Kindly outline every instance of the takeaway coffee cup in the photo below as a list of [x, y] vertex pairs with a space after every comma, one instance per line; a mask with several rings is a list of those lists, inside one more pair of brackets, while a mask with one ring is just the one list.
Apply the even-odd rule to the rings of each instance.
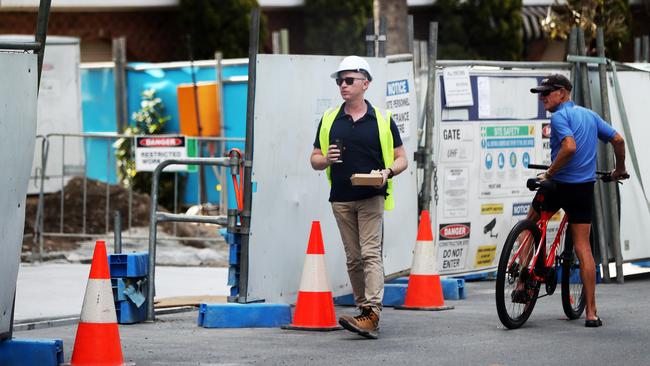
[[343, 141], [343, 140], [339, 138], [335, 138], [333, 142], [333, 143], [340, 152], [339, 158], [334, 162], [337, 163], [343, 163], [342, 157], [344, 148]]

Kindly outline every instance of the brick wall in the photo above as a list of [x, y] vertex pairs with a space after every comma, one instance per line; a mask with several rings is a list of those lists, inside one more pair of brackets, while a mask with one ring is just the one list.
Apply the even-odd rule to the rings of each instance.
[[[185, 47], [182, 43], [182, 32], [176, 22], [176, 10], [154, 10], [137, 12], [51, 12], [49, 21], [48, 35], [55, 35], [79, 37], [82, 43], [87, 42], [91, 43], [104, 42], [110, 47], [112, 38], [123, 36], [127, 37], [127, 60], [132, 61], [139, 61], [158, 62], [182, 60], [187, 59]], [[36, 12], [0, 12], [0, 34], [34, 34], [36, 27]]]

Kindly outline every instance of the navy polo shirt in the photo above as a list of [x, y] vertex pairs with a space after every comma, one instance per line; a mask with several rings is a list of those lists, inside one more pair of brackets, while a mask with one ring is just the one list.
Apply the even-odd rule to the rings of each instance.
[[[386, 168], [383, 160], [375, 111], [371, 104], [366, 100], [367, 107], [367, 113], [357, 121], [353, 121], [352, 117], [345, 113], [343, 103], [332, 125], [329, 138], [330, 144], [337, 138], [342, 139], [343, 149], [341, 159], [344, 163], [335, 163], [330, 166], [332, 183], [329, 202], [347, 202], [365, 199], [378, 195], [386, 196], [386, 186], [379, 189], [368, 186], [351, 186], [350, 176], [356, 173], [368, 173], [372, 170], [380, 170]], [[396, 124], [391, 117], [390, 127], [393, 137], [393, 148], [399, 147], [403, 144]], [[319, 137], [322, 122], [321, 118], [313, 147], [327, 151], [327, 147], [321, 148]]]

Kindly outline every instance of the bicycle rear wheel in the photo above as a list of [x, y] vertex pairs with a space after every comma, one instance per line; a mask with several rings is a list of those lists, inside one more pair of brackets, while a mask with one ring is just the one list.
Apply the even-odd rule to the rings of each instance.
[[541, 237], [540, 231], [535, 223], [529, 220], [521, 220], [513, 227], [505, 241], [501, 254], [498, 268], [496, 284], [496, 304], [498, 316], [503, 325], [510, 329], [520, 328], [527, 320], [532, 312], [536, 302], [540, 287], [540, 283], [529, 278], [528, 268]]
[[584, 289], [579, 270], [579, 261], [575, 253], [572, 240], [570, 230], [566, 230], [564, 250], [562, 254], [562, 276], [561, 280], [562, 292], [561, 296], [564, 313], [570, 320], [574, 320], [580, 318], [585, 308], [586, 302]]

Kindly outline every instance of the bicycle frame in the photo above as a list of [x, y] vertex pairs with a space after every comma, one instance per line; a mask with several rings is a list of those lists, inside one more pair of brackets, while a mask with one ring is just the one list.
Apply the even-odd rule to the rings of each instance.
[[[538, 220], [537, 225], [541, 232], [540, 241], [528, 269], [530, 277], [535, 281], [545, 282], [545, 278], [534, 273], [534, 269], [543, 248], [546, 249], [546, 234], [548, 222], [555, 213], [546, 211], [542, 211], [540, 220]], [[561, 233], [563, 233], [568, 221], [568, 216], [565, 214], [562, 219], [558, 231], [555, 236], [554, 240], [544, 262], [545, 267], [551, 267], [554, 263], [555, 255], [561, 239]], [[510, 268], [514, 262], [520, 255], [521, 253], [528, 245], [525, 244], [518, 248], [515, 254], [508, 263], [508, 268]], [[529, 233], [523, 240], [526, 244], [529, 240]]]

